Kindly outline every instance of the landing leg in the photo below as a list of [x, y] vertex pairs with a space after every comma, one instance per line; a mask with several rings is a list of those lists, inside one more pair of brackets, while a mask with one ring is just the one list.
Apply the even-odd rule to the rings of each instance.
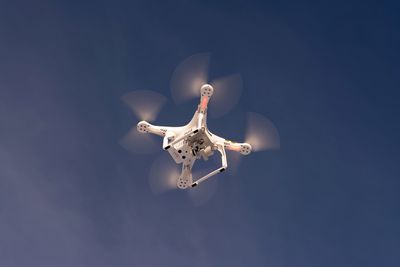
[[203, 182], [209, 178], [217, 174], [226, 170], [227, 166], [227, 160], [225, 150], [223, 145], [218, 145], [218, 151], [220, 152], [221, 156], [221, 160], [222, 166], [219, 168], [200, 178], [193, 183], [192, 183], [191, 187], [194, 187]]

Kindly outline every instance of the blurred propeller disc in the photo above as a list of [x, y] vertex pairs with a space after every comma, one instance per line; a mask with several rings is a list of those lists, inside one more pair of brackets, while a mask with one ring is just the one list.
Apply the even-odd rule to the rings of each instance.
[[[280, 149], [280, 139], [279, 134], [276, 128], [272, 122], [262, 115], [255, 113], [248, 112], [247, 117], [247, 126], [245, 138], [245, 142], [250, 144], [252, 147], [252, 152], [257, 152], [267, 150]], [[244, 156], [237, 152], [228, 150], [225, 152], [227, 153], [228, 165], [227, 173], [233, 176], [237, 174], [239, 167]]]
[[135, 124], [130, 130], [120, 141], [119, 144], [128, 151], [132, 153], [141, 154], [150, 154], [155, 152], [158, 150], [160, 150], [161, 144], [156, 142], [153, 137], [145, 133], [141, 133], [137, 131], [137, 128]]
[[177, 164], [173, 161], [169, 154], [164, 153], [155, 160], [151, 167], [149, 175], [149, 182], [151, 189], [153, 193], [158, 194], [171, 190], [177, 189], [177, 179], [179, 178], [180, 174], [179, 168]]
[[[132, 110], [139, 120], [145, 120], [150, 122], [155, 120], [159, 112], [162, 108], [166, 101], [166, 97], [156, 92], [147, 90], [139, 90], [128, 93], [121, 98], [124, 103]], [[137, 132], [136, 123], [130, 130], [128, 134], [123, 137], [120, 141], [120, 145], [130, 152], [140, 154], [149, 154], [154, 152], [160, 149], [161, 145], [160, 143], [155, 141], [149, 134]]]
[[211, 83], [214, 89], [214, 93], [210, 101], [210, 105], [211, 107], [209, 111], [210, 115], [214, 117], [220, 117], [224, 115], [232, 109], [239, 101], [241, 96], [243, 84], [242, 78], [240, 74], [235, 74], [226, 76], [213, 80]]
[[156, 92], [148, 90], [137, 90], [139, 91], [134, 91], [127, 94], [122, 97], [122, 101], [127, 105], [128, 105], [139, 120], [144, 120], [150, 122], [154, 121], [160, 111], [164, 105], [166, 101], [166, 97]]
[[201, 53], [191, 56], [178, 65], [171, 78], [171, 93], [173, 98], [176, 103], [180, 103], [195, 98], [200, 97], [200, 90], [201, 86], [207, 83], [211, 84], [214, 89], [214, 93], [210, 101], [210, 115], [216, 117], [224, 115], [234, 107], [238, 102], [240, 98], [243, 84], [241, 76], [237, 74], [230, 75], [218, 78], [210, 82], [208, 77], [209, 71], [210, 53]]
[[240, 164], [243, 155], [235, 151], [233, 151], [227, 150], [226, 152], [228, 164], [227, 173], [228, 174], [232, 176], [234, 176], [237, 174]]
[[200, 89], [203, 84], [207, 83], [208, 79], [208, 70], [210, 57], [210, 53], [199, 53], [191, 56], [178, 65], [173, 74], [171, 80], [171, 92], [173, 100], [177, 103], [181, 103], [188, 100], [198, 97], [200, 97]]
[[276, 149], [280, 149], [280, 139], [279, 134], [276, 128], [272, 122], [264, 116], [260, 114], [249, 112], [247, 119], [247, 128], [245, 138], [245, 142], [249, 143], [252, 147], [252, 151], [256, 152], [265, 150]]

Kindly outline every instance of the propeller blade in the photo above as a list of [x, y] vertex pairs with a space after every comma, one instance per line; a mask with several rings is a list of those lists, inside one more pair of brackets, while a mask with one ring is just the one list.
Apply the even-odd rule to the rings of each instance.
[[247, 128], [245, 137], [245, 141], [251, 145], [254, 152], [272, 149], [280, 149], [280, 138], [277, 129], [272, 122], [262, 115], [256, 113], [248, 112]]
[[119, 144], [128, 151], [132, 153], [141, 154], [150, 154], [160, 150], [161, 144], [156, 142], [151, 136], [145, 133], [142, 133], [138, 132], [136, 126], [135, 126], [130, 129], [130, 131], [120, 140]]
[[224, 115], [232, 109], [239, 101], [241, 96], [243, 85], [242, 78], [240, 74], [234, 74], [232, 75], [226, 76], [213, 80], [211, 83], [214, 89], [214, 92], [210, 102], [209, 114], [214, 117], [220, 117]]
[[[128, 93], [121, 98], [124, 103], [132, 110], [139, 120], [154, 121], [160, 111], [164, 105], [166, 101], [166, 97], [156, 92], [147, 90], [139, 90]], [[160, 149], [160, 144], [154, 140], [151, 136], [137, 131], [136, 125], [130, 129], [130, 130], [120, 141], [120, 145], [130, 152], [140, 154], [150, 154], [155, 152]]]
[[137, 90], [139, 91], [134, 91], [127, 94], [122, 97], [122, 101], [127, 105], [128, 105], [139, 120], [144, 120], [150, 122], [154, 121], [160, 111], [164, 105], [166, 101], [166, 97], [156, 92], [148, 90]]
[[151, 167], [149, 175], [149, 182], [151, 190], [155, 194], [159, 194], [171, 190], [177, 189], [177, 180], [180, 175], [179, 167], [175, 163], [168, 154], [163, 153], [162, 155], [155, 160]]
[[[210, 59], [210, 53], [202, 53], [191, 56], [178, 65], [172, 76], [171, 83], [171, 91], [172, 97], [177, 104], [200, 96], [200, 89], [202, 85], [209, 83], [208, 76], [208, 71]], [[241, 95], [243, 84], [241, 76], [239, 74], [235, 74], [215, 79], [210, 83], [214, 89], [214, 93], [209, 104], [211, 105], [210, 112], [211, 116], [218, 117], [225, 115], [229, 111], [238, 103]]]
[[207, 83], [208, 75], [208, 69], [210, 57], [210, 53], [199, 53], [191, 56], [178, 65], [173, 74], [171, 80], [171, 92], [173, 100], [178, 103], [195, 98], [200, 96], [200, 89], [203, 84]]
[[234, 176], [238, 173], [239, 167], [241, 163], [243, 156], [243, 155], [235, 151], [226, 150], [228, 165], [227, 171], [226, 171], [228, 175]]
[[[276, 128], [270, 120], [263, 116], [259, 114], [255, 113], [247, 113], [247, 128], [245, 138], [245, 142], [250, 144], [252, 147], [252, 151], [255, 152], [266, 150], [275, 149], [280, 149], [280, 139], [279, 134]], [[228, 150], [226, 151], [227, 155], [228, 164], [227, 173], [230, 175], [235, 176], [238, 172], [240, 166], [244, 156], [239, 153], [235, 151]]]

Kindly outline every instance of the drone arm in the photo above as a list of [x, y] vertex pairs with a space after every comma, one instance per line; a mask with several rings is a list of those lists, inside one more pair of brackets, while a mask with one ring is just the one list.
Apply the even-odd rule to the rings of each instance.
[[150, 133], [164, 137], [165, 136], [167, 131], [166, 127], [158, 126], [153, 125], [145, 121], [140, 121], [137, 125], [137, 129], [139, 132], [146, 133]]
[[198, 108], [197, 113], [198, 113], [197, 122], [197, 129], [201, 129], [201, 128], [203, 125], [204, 118], [206, 113], [209, 100], [209, 96], [207, 95], [202, 95], [201, 98], [199, 106], [198, 104]]
[[206, 84], [201, 87], [201, 97], [200, 102], [198, 106], [198, 116], [197, 129], [199, 129], [203, 126], [203, 122], [208, 106], [209, 101], [211, 96], [212, 96], [214, 90], [212, 86], [208, 84]]
[[251, 145], [247, 143], [238, 143], [230, 141], [225, 141], [224, 144], [225, 149], [233, 151], [239, 152], [244, 155], [247, 155], [251, 153], [252, 149]]
[[198, 118], [197, 125], [197, 129], [201, 129], [202, 125], [203, 125], [204, 113], [199, 113]]
[[199, 183], [203, 182], [212, 176], [213, 176], [217, 174], [226, 170], [227, 166], [227, 160], [225, 150], [223, 145], [217, 145], [218, 147], [218, 151], [220, 152], [221, 156], [221, 160], [222, 166], [219, 168], [200, 178], [194, 182], [191, 186], [194, 187], [198, 185]]
[[145, 121], [140, 121], [137, 125], [137, 129], [139, 132], [146, 133], [150, 133], [163, 137], [163, 148], [165, 149], [169, 148], [169, 142], [173, 141], [174, 140], [176, 135], [174, 131], [173, 132], [172, 127], [158, 126], [153, 125]]

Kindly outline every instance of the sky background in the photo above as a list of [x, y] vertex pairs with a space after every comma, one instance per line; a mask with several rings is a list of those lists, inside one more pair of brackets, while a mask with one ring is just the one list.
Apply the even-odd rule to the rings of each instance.
[[[43, 1], [2, 1], [0, 5], [0, 267], [35, 266], [231, 266], [307, 267], [336, 266], [400, 266], [399, 158], [400, 5], [386, 1]], [[117, 143], [137, 121], [119, 98], [136, 89], [151, 89], [170, 97], [169, 83], [172, 72], [183, 59], [200, 52], [212, 52], [211, 77], [240, 71], [244, 80], [244, 91], [239, 105], [223, 118], [209, 120], [209, 127], [214, 132], [231, 139], [242, 140], [246, 111], [261, 113], [274, 122], [281, 136], [281, 150], [252, 154], [244, 159], [236, 175], [221, 174], [207, 185], [216, 192], [207, 202], [196, 206], [183, 190], [154, 195], [149, 186], [148, 175], [151, 163], [163, 153], [141, 156], [128, 153]], [[197, 101], [177, 106], [170, 100], [155, 123], [180, 125], [190, 120]]]

